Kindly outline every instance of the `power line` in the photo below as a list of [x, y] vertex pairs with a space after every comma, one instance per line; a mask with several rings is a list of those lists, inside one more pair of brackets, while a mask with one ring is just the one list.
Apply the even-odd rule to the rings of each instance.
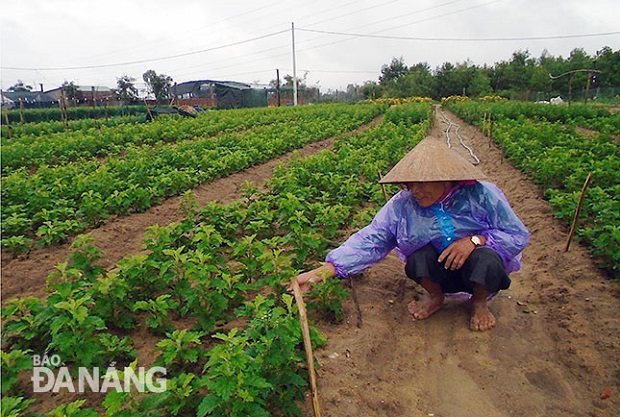
[[[397, 2], [402, 0], [391, 0], [386, 2], [371, 6], [353, 11], [340, 15], [332, 17], [331, 18], [322, 20], [314, 23], [308, 24], [305, 26], [313, 26], [318, 24], [325, 23], [331, 21], [336, 20], [343, 17], [349, 17], [356, 14], [373, 9], [385, 6], [385, 5]], [[461, 1], [463, 0], [458, 0]]]
[[459, 41], [465, 42], [512, 41], [539, 40], [565, 39], [576, 38], [593, 37], [619, 35], [620, 32], [609, 32], [589, 34], [571, 35], [538, 36], [534, 37], [521, 37], [499, 38], [446, 38], [424, 37], [391, 36], [387, 35], [379, 35], [326, 31], [298, 28], [297, 30], [301, 31], [334, 35], [364, 38], [375, 38], [382, 39], [403, 40], [426, 41], [448, 41], [452, 42]]
[[[238, 12], [233, 16], [222, 19], [216, 22], [211, 22], [209, 27], [211, 27], [237, 20], [244, 16], [253, 14], [279, 4], [279, 0], [266, 5], [240, 13]], [[112, 50], [105, 53], [96, 55], [98, 57], [109, 55], [132, 50], [141, 49], [146, 45], [154, 43], [160, 43], [165, 38], [162, 37], [131, 46], [115, 50]], [[206, 26], [201, 26], [196, 28], [190, 29], [183, 32], [175, 32], [174, 36], [187, 36], [188, 34], [203, 30]], [[171, 37], [167, 33], [166, 38]]]
[[270, 37], [284, 33], [289, 32], [289, 29], [279, 31], [245, 40], [223, 45], [206, 49], [162, 57], [119, 63], [82, 66], [66, 67], [36, 68], [4, 66], [0, 67], [1, 69], [21, 70], [44, 71], [71, 70], [89, 69], [106, 68], [119, 66], [139, 64], [148, 62], [152, 62], [177, 58], [213, 51], [243, 44]]
[[[404, 27], [408, 27], [415, 24], [437, 19], [475, 9], [483, 7], [502, 1], [503, 0], [492, 0], [492, 1], [448, 12], [438, 15], [399, 25], [376, 31], [366, 35], [362, 35], [362, 37], [373, 35], [379, 33]], [[346, 35], [350, 38], [325, 43], [304, 49], [305, 50], [314, 49], [347, 41], [359, 37], [354, 35]], [[407, 15], [416, 14], [420, 12], [440, 7], [458, 2], [458, 0], [445, 3], [426, 9], [419, 10], [412, 13], [408, 13]], [[401, 17], [402, 16], [396, 16], [398, 17], [383, 20], [383, 22]]]

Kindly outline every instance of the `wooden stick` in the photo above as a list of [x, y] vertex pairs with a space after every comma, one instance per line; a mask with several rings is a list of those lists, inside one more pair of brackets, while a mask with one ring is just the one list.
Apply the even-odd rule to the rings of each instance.
[[22, 127], [25, 123], [24, 116], [24, 107], [23, 100], [21, 97], [19, 100], [19, 105], [20, 103], [19, 109], [20, 119]]
[[299, 312], [303, 338], [307, 361], [312, 395], [313, 408], [315, 417], [321, 417], [321, 414], [314, 365], [314, 359], [312, 350], [311, 339], [303, 296], [296, 277], [292, 278], [292, 285], [296, 302], [297, 302]]
[[362, 312], [359, 303], [357, 295], [357, 293], [352, 276], [350, 275], [349, 277], [351, 289], [352, 296], [356, 307], [357, 315], [357, 327], [361, 329], [363, 321], [362, 316]]
[[2, 107], [6, 123], [8, 139], [11, 139], [11, 131], [12, 125], [11, 127], [10, 122], [8, 114], [8, 102], [4, 103], [4, 96], [1, 90], [0, 91], [0, 96], [4, 105]]
[[577, 207], [575, 211], [574, 218], [569, 233], [566, 244], [565, 251], [566, 253], [569, 249], [571, 241], [575, 232], [577, 220], [580, 213], [587, 188], [588, 187], [592, 177], [592, 173], [589, 174], [582, 188], [580, 198]]
[[64, 92], [64, 88], [61, 88], [61, 98], [59, 102], [59, 106], [61, 111], [61, 116], [63, 123], [64, 121], [65, 128], [68, 128], [68, 115], [65, 96]]
[[146, 107], [146, 109], [151, 121], [155, 120], [154, 119], [152, 114], [147, 103], [146, 99], [143, 100]]
[[[384, 184], [381, 183], [380, 185], [384, 196], [385, 201], [388, 202], [389, 200]], [[378, 172], [379, 180], [383, 179], [382, 178], [381, 172], [379, 170]]]

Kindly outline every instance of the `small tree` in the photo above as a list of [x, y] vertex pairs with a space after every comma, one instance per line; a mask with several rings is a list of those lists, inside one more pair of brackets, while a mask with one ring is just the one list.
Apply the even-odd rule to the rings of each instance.
[[71, 102], [76, 102], [79, 98], [79, 91], [78, 87], [73, 81], [69, 82], [65, 80], [61, 86], [61, 87], [64, 91], [64, 95], [65, 99]]
[[124, 75], [117, 79], [117, 87], [114, 91], [116, 98], [121, 101], [125, 104], [129, 104], [138, 101], [138, 89], [134, 86], [135, 78], [131, 77], [127, 75]]
[[157, 103], [164, 103], [171, 98], [171, 88], [173, 80], [172, 77], [163, 74], [159, 75], [153, 70], [147, 70], [143, 75], [143, 79], [147, 85], [147, 91], [155, 97]]
[[394, 81], [408, 73], [409, 69], [405, 64], [402, 57], [398, 59], [394, 57], [389, 65], [383, 65], [381, 69], [381, 76], [379, 77], [379, 81], [380, 85], [384, 86], [389, 83]]
[[25, 92], [30, 91], [34, 88], [33, 87], [29, 85], [25, 85], [22, 80], [18, 80], [18, 82], [14, 85], [8, 88], [7, 91], [14, 92]]
[[383, 88], [377, 83], [373, 81], [366, 81], [361, 87], [360, 91], [366, 99], [376, 99], [381, 97], [383, 93]]
[[468, 95], [472, 97], [480, 97], [492, 94], [491, 82], [489, 76], [487, 75], [481, 70], [471, 67], [474, 69], [467, 91]]

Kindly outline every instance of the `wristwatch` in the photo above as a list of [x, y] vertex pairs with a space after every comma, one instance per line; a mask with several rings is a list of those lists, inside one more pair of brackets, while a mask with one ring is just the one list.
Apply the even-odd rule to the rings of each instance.
[[475, 235], [472, 235], [470, 238], [471, 242], [477, 247], [482, 245], [482, 242], [479, 236]]

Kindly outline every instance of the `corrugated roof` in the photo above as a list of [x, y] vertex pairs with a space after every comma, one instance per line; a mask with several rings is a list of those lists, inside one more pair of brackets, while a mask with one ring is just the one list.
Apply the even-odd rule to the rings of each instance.
[[189, 93], [198, 91], [201, 85], [205, 84], [209, 84], [218, 85], [241, 90], [249, 89], [253, 88], [249, 84], [233, 81], [211, 80], [199, 80], [183, 82], [176, 85], [176, 94], [181, 95]]
[[[93, 87], [93, 86], [87, 86], [83, 85], [81, 86], [77, 85], [74, 87], [78, 90], [76, 91], [87, 92], [91, 92]], [[97, 92], [112, 92], [112, 89], [106, 86], [94, 86], [96, 93]], [[47, 91], [44, 93], [48, 93], [58, 91], [62, 89], [62, 87], [58, 87]]]

